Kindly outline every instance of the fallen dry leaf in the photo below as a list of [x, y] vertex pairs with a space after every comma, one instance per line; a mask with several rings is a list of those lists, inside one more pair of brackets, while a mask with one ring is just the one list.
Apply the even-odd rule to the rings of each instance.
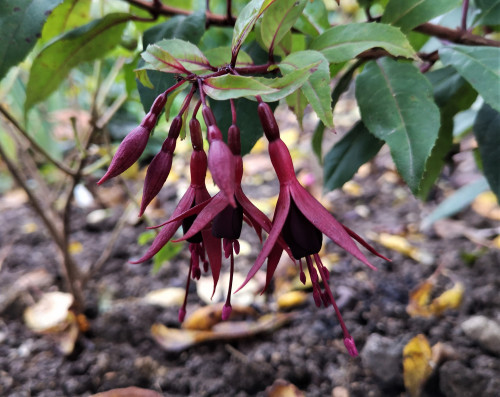
[[277, 300], [278, 307], [281, 309], [289, 309], [298, 306], [302, 304], [307, 300], [308, 294], [303, 291], [289, 291], [279, 296]]
[[449, 309], [455, 309], [459, 307], [462, 301], [463, 296], [464, 292], [464, 286], [461, 282], [456, 282], [453, 287], [445, 291], [431, 302], [429, 309], [433, 315], [441, 315], [445, 311]]
[[156, 305], [163, 307], [167, 307], [178, 306], [182, 305], [185, 295], [185, 289], [183, 288], [171, 287], [152, 291], [145, 295], [142, 299], [142, 301], [149, 304]]
[[45, 293], [39, 301], [25, 310], [24, 315], [24, 319], [27, 326], [35, 332], [56, 332], [65, 329], [68, 324], [69, 309], [73, 302], [72, 294], [60, 292], [48, 292], [50, 293]]
[[285, 380], [281, 379], [277, 379], [272, 385], [266, 389], [266, 397], [305, 397], [305, 394], [301, 391], [293, 384]]
[[426, 338], [423, 334], [419, 334], [410, 340], [403, 350], [403, 375], [405, 387], [411, 397], [420, 397], [423, 386], [431, 374], [433, 365], [431, 348]]
[[255, 321], [229, 321], [217, 324], [212, 331], [203, 331], [184, 329], [168, 328], [161, 324], [154, 324], [151, 328], [151, 332], [153, 337], [162, 348], [170, 352], [179, 352], [199, 343], [211, 341], [225, 341], [250, 337], [263, 332], [271, 332], [283, 326], [294, 318], [295, 313], [278, 313], [263, 316]]
[[434, 287], [434, 282], [432, 277], [422, 283], [410, 293], [409, 302], [406, 309], [408, 314], [413, 317], [418, 316], [424, 317], [439, 316], [449, 309], [455, 309], [459, 307], [462, 301], [464, 290], [464, 286], [461, 282], [456, 282], [453, 287], [445, 291], [437, 297], [430, 301], [432, 291]]
[[497, 202], [497, 199], [495, 195], [492, 191], [486, 191], [488, 192], [481, 193], [473, 202], [471, 206], [473, 210], [482, 216], [494, 220], [500, 221], [500, 207]]
[[[214, 326], [222, 321], [222, 313], [223, 303], [219, 303], [202, 307], [189, 314], [188, 316], [182, 324], [182, 327], [187, 330], [196, 330], [200, 331], [211, 330]], [[255, 310], [249, 307], [236, 305], [232, 305], [232, 309], [230, 318], [234, 318], [238, 316], [255, 316], [256, 314]]]
[[422, 249], [416, 247], [411, 244], [406, 238], [402, 236], [385, 233], [381, 233], [377, 238], [378, 242], [387, 248], [401, 253], [408, 256], [417, 261], [423, 264], [428, 265], [432, 264], [434, 261], [432, 254]]
[[135, 387], [129, 387], [123, 388], [113, 389], [108, 391], [95, 394], [90, 397], [160, 397], [162, 395], [152, 390]]

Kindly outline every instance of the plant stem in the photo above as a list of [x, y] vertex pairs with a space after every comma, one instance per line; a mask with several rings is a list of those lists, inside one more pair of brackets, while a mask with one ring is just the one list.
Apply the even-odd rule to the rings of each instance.
[[466, 31], [467, 29], [467, 17], [469, 6], [469, 0], [464, 0], [463, 3], [462, 10], [461, 27], [462, 31]]

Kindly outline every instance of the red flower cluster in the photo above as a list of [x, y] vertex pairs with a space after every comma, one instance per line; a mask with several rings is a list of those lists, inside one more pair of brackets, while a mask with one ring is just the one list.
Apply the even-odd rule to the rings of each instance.
[[[236, 124], [236, 112], [231, 99], [233, 122], [228, 131], [228, 145], [224, 141], [211, 109], [206, 105], [203, 90], [200, 83], [200, 100], [194, 109], [189, 128], [193, 150], [191, 157], [191, 184], [169, 219], [158, 227], [163, 227], [144, 256], [132, 263], [141, 263], [151, 258], [172, 238], [181, 225], [185, 236], [175, 241], [188, 240], [191, 256], [189, 272], [186, 284], [186, 297], [179, 313], [179, 320], [183, 321], [186, 311], [187, 292], [191, 278], [199, 280], [201, 272], [200, 263], [206, 273], [210, 267], [215, 290], [219, 278], [223, 251], [226, 258], [230, 258], [230, 278], [227, 298], [221, 317], [226, 320], [231, 312], [231, 298], [234, 267], [234, 255], [239, 253], [239, 239], [244, 220], [254, 229], [262, 243], [262, 229], [268, 235], [254, 264], [240, 289], [255, 275], [267, 258], [267, 273], [265, 290], [270, 283], [283, 251], [300, 264], [300, 280], [305, 283], [306, 278], [303, 268], [303, 258], [313, 286], [313, 297], [317, 306], [333, 306], [344, 334], [344, 343], [351, 356], [357, 356], [357, 349], [345, 325], [328, 283], [329, 273], [319, 256], [324, 234], [342, 248], [370, 267], [374, 268], [359, 249], [355, 240], [374, 254], [386, 260], [358, 235], [337, 221], [296, 179], [291, 156], [285, 144], [280, 138], [279, 128], [270, 107], [258, 97], [258, 115], [269, 143], [269, 154], [280, 184], [280, 192], [272, 222], [250, 202], [242, 190], [243, 163], [240, 148], [240, 131]], [[149, 136], [166, 102], [167, 94], [178, 86], [181, 82], [158, 97], [143, 122], [126, 137], [119, 147], [107, 172], [99, 183], [120, 174], [134, 163], [144, 150]], [[171, 169], [173, 154], [182, 124], [182, 114], [186, 111], [195, 91], [194, 84], [179, 114], [173, 119], [168, 135], [160, 151], [154, 158], [148, 168], [140, 214], [158, 193], [165, 182]], [[208, 157], [203, 150], [202, 130], [196, 116], [200, 104], [207, 129], [207, 139], [209, 144]], [[207, 166], [220, 192], [211, 198], [205, 186]]]

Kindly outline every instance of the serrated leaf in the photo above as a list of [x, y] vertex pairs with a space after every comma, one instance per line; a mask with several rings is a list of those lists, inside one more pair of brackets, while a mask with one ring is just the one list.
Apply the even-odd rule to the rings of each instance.
[[429, 228], [432, 224], [438, 220], [451, 216], [467, 207], [481, 193], [489, 189], [488, 183], [485, 177], [482, 177], [477, 180], [459, 189], [454, 193], [448, 197], [441, 203], [436, 208], [433, 212], [424, 218], [421, 223], [421, 228], [424, 230]]
[[293, 71], [306, 66], [314, 62], [318, 62], [317, 69], [311, 75], [307, 81], [302, 85], [301, 90], [322, 122], [329, 128], [334, 128], [333, 119], [333, 114], [331, 106], [330, 85], [330, 76], [328, 62], [321, 53], [316, 51], [307, 50], [294, 53], [287, 57], [279, 64], [279, 68], [285, 76]]
[[7, 0], [0, 0], [0, 37], [2, 38], [0, 42], [0, 79], [2, 79], [11, 67], [21, 62], [31, 50], [41, 36], [42, 28], [49, 14], [63, 0], [20, 0], [15, 2]]
[[415, 27], [428, 21], [436, 17], [444, 14], [459, 6], [463, 0], [442, 0], [438, 1], [432, 0], [390, 0], [386, 7], [381, 22], [400, 27], [404, 31], [409, 31]]
[[340, 141], [336, 143], [330, 151], [325, 155], [324, 162], [324, 188], [328, 191], [339, 188], [353, 177], [361, 165], [372, 159], [378, 152], [384, 143], [369, 132], [362, 122], [358, 122]]
[[55, 8], [48, 18], [46, 23], [43, 27], [41, 41], [45, 43], [51, 39], [65, 32], [76, 28], [89, 22], [90, 16], [90, 12], [91, 0], [65, 0], [64, 2]]
[[107, 15], [103, 18], [68, 32], [59, 37], [45, 46], [33, 62], [26, 91], [25, 111], [29, 110], [33, 105], [46, 99], [60, 84], [74, 67], [84, 62], [88, 62], [102, 57], [120, 43], [122, 33], [131, 16], [123, 13], [116, 13]]
[[213, 70], [204, 54], [193, 43], [178, 39], [168, 39], [148, 46], [145, 53], [142, 54], [144, 61], [153, 67], [154, 70], [170, 73], [185, 73], [201, 71], [208, 71]]
[[[143, 44], [146, 48], [150, 44], [166, 39], [171, 39], [176, 38], [197, 44], [203, 35], [204, 30], [198, 27], [205, 25], [205, 11], [200, 11], [187, 16], [175, 16], [163, 23], [156, 25], [144, 32], [143, 39]], [[146, 75], [154, 88], [149, 88], [139, 83], [137, 85], [141, 101], [146, 113], [150, 108], [157, 96], [176, 83], [175, 76], [171, 74], [166, 74], [161, 72], [148, 70]], [[139, 68], [143, 66], [143, 61], [141, 60], [138, 66]]]
[[389, 25], [378, 23], [354, 23], [346, 25], [339, 25], [328, 30], [313, 40], [309, 48], [322, 52], [330, 63], [338, 63], [350, 60], [366, 50], [377, 47], [381, 47], [393, 55], [408, 58], [414, 58], [415, 52], [408, 41], [405, 35], [397, 28]]
[[474, 20], [484, 25], [500, 25], [500, 0], [475, 0], [475, 6], [481, 11]]
[[271, 54], [276, 47], [290, 30], [302, 12], [308, 0], [281, 0], [273, 3], [263, 15], [260, 32], [264, 48], [268, 49]]
[[328, 18], [328, 13], [325, 6], [324, 2], [316, 0], [317, 1], [309, 1], [306, 6], [302, 14], [298, 19], [295, 25], [295, 28], [303, 33], [312, 37], [315, 37], [322, 33], [331, 27]]
[[417, 193], [425, 168], [425, 164], [437, 139], [440, 125], [440, 116], [438, 107], [434, 103], [431, 84], [412, 64], [398, 62], [389, 58], [385, 58], [367, 63], [363, 71], [356, 80], [356, 96], [361, 113], [363, 122], [372, 134], [386, 142], [390, 147], [392, 157], [399, 172], [414, 194]]
[[277, 0], [252, 0], [240, 13], [237, 19], [234, 27], [232, 43], [232, 54], [237, 54], [243, 43], [255, 24], [257, 20], [271, 4]]
[[[210, 64], [216, 67], [224, 66], [229, 64], [231, 60], [231, 47], [219, 47], [204, 51], [205, 55], [208, 60]], [[239, 53], [235, 67], [242, 67], [249, 66], [253, 65], [253, 61], [251, 57], [247, 53], [240, 49]]]
[[463, 77], [476, 89], [486, 102], [496, 110], [500, 112], [500, 92], [499, 88], [500, 80], [500, 48], [494, 47], [481, 47], [457, 45], [443, 47], [439, 51], [439, 55], [443, 64], [453, 66], [458, 72]]
[[308, 104], [307, 99], [301, 90], [297, 90], [285, 98], [288, 106], [294, 113], [296, 117], [299, 124], [300, 128], [302, 128], [302, 122], [305, 109]]
[[500, 113], [495, 110], [486, 104], [484, 104], [478, 113], [474, 125], [474, 134], [477, 139], [485, 176], [492, 190], [498, 198], [496, 199], [500, 202], [500, 118]]
[[[255, 144], [263, 135], [263, 131], [258, 117], [256, 117], [258, 105], [256, 101], [252, 101], [242, 98], [235, 100], [235, 104], [237, 116], [237, 124], [240, 129], [241, 141], [241, 147], [242, 155], [248, 154]], [[211, 101], [210, 106], [212, 109], [216, 118], [218, 125], [223, 134], [227, 134], [227, 131], [232, 122], [230, 105], [228, 101]], [[276, 108], [277, 104], [276, 102], [269, 104], [273, 110]]]
[[418, 195], [424, 201], [427, 197], [431, 188], [438, 177], [445, 162], [446, 157], [451, 149], [453, 142], [454, 117], [457, 113], [470, 107], [476, 99], [477, 95], [476, 91], [451, 67], [446, 67], [425, 74], [434, 89], [434, 97], [436, 104], [440, 107], [441, 119], [441, 125], [436, 143], [426, 163], [424, 175], [420, 183]]

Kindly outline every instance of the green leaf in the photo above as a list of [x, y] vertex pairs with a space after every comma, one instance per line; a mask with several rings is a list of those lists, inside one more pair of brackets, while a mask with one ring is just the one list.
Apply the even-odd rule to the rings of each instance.
[[234, 27], [232, 43], [232, 54], [237, 54], [243, 43], [255, 24], [257, 20], [270, 5], [277, 0], [251, 0], [240, 13], [237, 19]]
[[[205, 56], [209, 61], [211, 65], [218, 67], [230, 64], [231, 58], [231, 47], [218, 47], [205, 51]], [[238, 67], [242, 67], [249, 66], [253, 65], [253, 61], [251, 57], [247, 53], [240, 49], [236, 65]]]
[[328, 20], [328, 13], [325, 6], [324, 2], [320, 0], [313, 1], [308, 1], [306, 6], [302, 14], [297, 21], [295, 25], [296, 29], [314, 38], [326, 30], [330, 28], [330, 24]]
[[291, 33], [290, 31], [292, 27], [301, 14], [308, 0], [281, 0], [273, 3], [264, 14], [262, 21], [260, 32], [261, 32], [261, 38], [265, 48], [269, 50], [270, 54], [274, 52], [274, 48], [278, 45], [287, 33]]
[[386, 7], [381, 22], [400, 27], [404, 31], [409, 31], [415, 27], [424, 23], [436, 17], [446, 13], [457, 7], [461, 4], [462, 0], [390, 0]]
[[90, 12], [91, 0], [66, 0], [54, 9], [47, 19], [47, 21], [43, 28], [42, 33], [41, 41], [45, 43], [49, 40], [65, 32], [76, 28], [89, 22], [90, 18]]
[[296, 117], [299, 124], [300, 128], [302, 128], [302, 123], [304, 112], [308, 104], [307, 99], [301, 90], [297, 90], [285, 98], [288, 106], [294, 113]]
[[472, 203], [477, 196], [483, 192], [489, 190], [489, 186], [486, 178], [482, 177], [479, 179], [461, 188], [447, 198], [430, 214], [422, 220], [421, 227], [424, 230], [429, 228], [435, 221], [451, 216], [467, 207], [471, 203]]
[[284, 77], [271, 79], [259, 77], [252, 77], [233, 75], [225, 75], [204, 79], [204, 90], [207, 95], [216, 100], [223, 100], [260, 95], [265, 102], [273, 102], [284, 98], [299, 88], [305, 83], [317, 66], [317, 63], [294, 71]]
[[475, 21], [483, 25], [500, 25], [500, 0], [475, 0], [475, 5], [480, 11], [480, 12], [475, 19]]
[[324, 124], [320, 121], [317, 125], [314, 132], [313, 131], [313, 136], [311, 140], [311, 144], [313, 152], [314, 152], [317, 157], [320, 164], [323, 164], [322, 147], [323, 139], [325, 128]]
[[440, 58], [443, 64], [453, 66], [458, 72], [463, 77], [474, 87], [488, 104], [498, 111], [500, 111], [500, 92], [499, 88], [500, 80], [500, 48], [494, 47], [479, 47], [456, 45], [441, 48], [439, 51]]
[[445, 163], [446, 158], [452, 147], [453, 141], [454, 117], [457, 113], [470, 107], [474, 102], [477, 96], [476, 91], [451, 67], [447, 67], [430, 72], [425, 75], [429, 80], [434, 90], [434, 97], [436, 104], [440, 107], [441, 119], [441, 125], [436, 143], [426, 163], [424, 175], [420, 183], [418, 195], [421, 199], [425, 200], [439, 175]]
[[0, 80], [4, 77], [9, 69], [13, 66], [21, 62], [31, 50], [41, 36], [42, 28], [49, 14], [63, 0], [20, 0], [16, 1], [0, 0], [0, 65]]
[[381, 47], [393, 55], [408, 58], [414, 58], [415, 53], [404, 34], [397, 28], [389, 25], [378, 23], [354, 23], [346, 25], [341, 25], [331, 28], [312, 41], [310, 48], [322, 52], [330, 63], [338, 63], [350, 60], [366, 50], [377, 47]]
[[148, 46], [145, 53], [141, 54], [143, 58], [153, 69], [168, 73], [185, 73], [201, 71], [210, 71], [212, 69], [206, 57], [195, 45], [183, 40], [177, 39], [167, 39]]
[[[143, 46], [146, 47], [151, 44], [161, 41], [163, 39], [171, 39], [175, 38], [191, 42], [197, 44], [203, 35], [204, 29], [198, 28], [205, 25], [205, 15], [204, 11], [200, 11], [187, 16], [176, 16], [171, 18], [166, 22], [156, 25], [144, 32], [143, 39]], [[137, 86], [139, 93], [145, 112], [148, 112], [150, 108], [157, 96], [176, 83], [175, 76], [171, 74], [166, 74], [161, 72], [148, 70], [146, 75], [154, 88], [149, 88], [138, 82]], [[143, 66], [143, 61], [141, 60], [138, 66]]]
[[[237, 116], [237, 124], [240, 129], [241, 137], [241, 145], [242, 155], [248, 154], [255, 144], [263, 135], [263, 131], [258, 117], [257, 116], [257, 102], [242, 98], [235, 100], [235, 104]], [[227, 134], [227, 131], [232, 122], [230, 105], [229, 101], [210, 101], [210, 106], [212, 109], [216, 118], [218, 125], [223, 134]], [[269, 104], [273, 110], [276, 108], [277, 104], [276, 102]]]
[[110, 50], [120, 43], [122, 33], [126, 23], [131, 19], [129, 14], [116, 13], [118, 14], [109, 14], [103, 18], [68, 32], [59, 37], [45, 46], [35, 59], [32, 66], [26, 91], [27, 95], [25, 106], [26, 112], [35, 104], [44, 100], [62, 83], [72, 69], [81, 63], [91, 61], [102, 57]]
[[302, 85], [301, 90], [322, 122], [329, 128], [334, 128], [333, 119], [333, 115], [331, 106], [330, 85], [330, 76], [328, 62], [324, 56], [320, 52], [309, 50], [293, 53], [284, 59], [279, 65], [280, 69], [285, 76], [294, 71], [307, 66], [314, 62], [318, 63], [317, 69], [312, 74], [306, 82]]
[[376, 61], [370, 61], [356, 80], [356, 96], [364, 123], [371, 133], [388, 144], [391, 150], [392, 157], [399, 172], [415, 195], [418, 191], [419, 185], [425, 169], [425, 164], [437, 139], [440, 123], [440, 116], [438, 107], [434, 103], [431, 84], [412, 64], [395, 61], [389, 58], [383, 58]]
[[500, 202], [500, 121], [500, 113], [495, 110], [486, 104], [484, 104], [478, 114], [474, 124], [474, 131], [478, 144], [483, 166], [485, 176], [492, 190], [496, 194], [498, 202]]
[[175, 243], [168, 241], [153, 258], [153, 263], [152, 274], [156, 274], [166, 262], [173, 258], [180, 253], [185, 246], [185, 244], [181, 243]]
[[224, 75], [205, 79], [203, 86], [205, 93], [212, 98], [218, 100], [224, 100], [250, 96], [263, 95], [263, 94], [277, 91], [277, 90], [262, 82], [258, 78], [243, 76], [233, 75]]
[[373, 158], [385, 143], [371, 134], [362, 122], [358, 122], [340, 141], [336, 143], [330, 151], [325, 155], [324, 162], [324, 188], [328, 191], [333, 190], [340, 187], [352, 178], [359, 168], [362, 165]]

